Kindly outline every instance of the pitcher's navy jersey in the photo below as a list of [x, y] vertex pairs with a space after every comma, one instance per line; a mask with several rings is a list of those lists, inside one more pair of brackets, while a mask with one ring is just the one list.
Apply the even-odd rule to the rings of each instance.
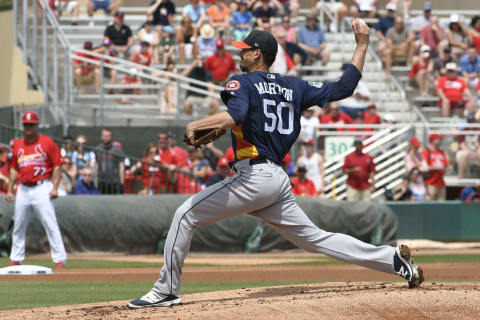
[[[255, 72], [232, 76], [221, 93], [221, 98], [227, 106], [227, 111], [235, 121], [236, 125], [232, 130], [232, 144], [237, 161], [249, 158], [263, 157], [279, 164], [288, 152], [300, 133], [300, 118], [304, 110], [315, 105], [323, 106], [326, 102], [339, 100], [351, 95], [361, 77], [360, 71], [350, 64], [340, 82], [309, 82], [291, 77], [285, 77], [275, 73]], [[349, 83], [346, 87], [344, 82]]]

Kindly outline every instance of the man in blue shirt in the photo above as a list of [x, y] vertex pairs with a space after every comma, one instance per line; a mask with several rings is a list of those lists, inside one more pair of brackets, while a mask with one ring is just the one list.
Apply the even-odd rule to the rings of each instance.
[[322, 66], [328, 65], [330, 54], [326, 47], [326, 41], [324, 32], [318, 24], [317, 15], [313, 13], [308, 15], [306, 21], [306, 25], [301, 28], [298, 32], [298, 44], [308, 55], [311, 60], [321, 59]]
[[480, 72], [480, 57], [477, 53], [476, 47], [471, 45], [468, 49], [466, 54], [461, 57], [460, 62], [461, 71], [466, 83], [468, 84], [471, 89], [475, 90], [479, 80]]
[[386, 245], [377, 247], [343, 234], [326, 232], [313, 224], [297, 204], [292, 192], [289, 178], [281, 165], [283, 159], [297, 139], [300, 131], [300, 118], [303, 111], [314, 105], [322, 106], [331, 101], [335, 101], [351, 96], [361, 77], [369, 40], [369, 27], [356, 18], [352, 23], [357, 45], [351, 62], [338, 82], [310, 82], [269, 72], [278, 51], [277, 41], [269, 32], [254, 30], [242, 41], [231, 43], [240, 50], [240, 65], [245, 74], [234, 75], [227, 83], [221, 97], [227, 107], [226, 111], [189, 123], [186, 128], [185, 139], [191, 140], [196, 130], [231, 129], [232, 145], [235, 155], [233, 169], [235, 174], [207, 188], [185, 201], [176, 211], [164, 247], [164, 262], [159, 279], [147, 294], [128, 303], [130, 308], [177, 305], [181, 303], [180, 292], [180, 278], [184, 261], [189, 250], [192, 238], [197, 228], [225, 219], [245, 214], [250, 214], [263, 220], [297, 246], [313, 253], [322, 253], [344, 261], [387, 273], [400, 275], [409, 281], [409, 287], [418, 287], [423, 281], [423, 271], [412, 261], [409, 246], [402, 245], [396, 248]]
[[81, 177], [74, 186], [72, 190], [72, 194], [77, 195], [96, 195], [100, 194], [93, 181], [93, 171], [90, 167], [86, 167], [81, 170], [83, 171], [82, 172]]
[[[387, 52], [390, 50], [388, 45], [388, 41], [386, 37], [387, 31], [394, 26], [395, 22], [396, 3], [389, 2], [386, 7], [388, 13], [383, 17], [381, 17], [375, 27], [376, 31], [376, 34], [379, 39], [378, 52], [381, 57], [385, 57], [391, 53]], [[391, 71], [387, 68], [389, 70], [386, 70], [387, 74], [390, 74]]]
[[252, 21], [252, 12], [248, 10], [248, 0], [242, 0], [240, 3], [239, 10], [234, 13], [232, 21], [233, 31], [233, 37], [235, 41], [239, 41], [247, 36], [250, 30]]

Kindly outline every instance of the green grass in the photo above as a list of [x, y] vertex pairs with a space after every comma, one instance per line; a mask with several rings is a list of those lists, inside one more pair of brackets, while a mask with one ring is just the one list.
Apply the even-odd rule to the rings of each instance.
[[[66, 305], [112, 301], [135, 299], [141, 296], [151, 289], [153, 282], [96, 282], [58, 281], [2, 281], [0, 288], [0, 310]], [[311, 283], [321, 283], [319, 282], [288, 282], [284, 281], [270, 282], [251, 282], [243, 281], [221, 282], [182, 282], [182, 294], [188, 294], [200, 292], [218, 291], [270, 286], [278, 286]]]

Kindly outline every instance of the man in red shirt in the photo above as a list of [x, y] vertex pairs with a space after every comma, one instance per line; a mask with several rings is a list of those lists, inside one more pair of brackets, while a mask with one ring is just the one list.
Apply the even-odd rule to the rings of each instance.
[[446, 200], [446, 185], [444, 180], [444, 176], [450, 164], [450, 163], [446, 154], [441, 148], [441, 143], [444, 136], [437, 134], [431, 134], [429, 137], [430, 146], [422, 151], [422, 155], [424, 160], [423, 166], [428, 167], [429, 177], [425, 179], [425, 183], [430, 200]]
[[305, 164], [299, 164], [297, 168], [297, 177], [291, 179], [292, 191], [294, 195], [311, 197], [317, 195], [317, 191], [314, 184], [312, 180], [306, 178], [306, 174], [307, 170]]
[[[73, 63], [74, 65], [74, 81], [77, 88], [80, 93], [84, 93], [83, 85], [88, 84], [94, 83], [97, 94], [100, 87], [100, 74], [99, 67], [92, 63], [78, 59], [74, 59]], [[75, 56], [89, 59], [94, 60], [98, 60], [98, 58], [81, 52], [76, 52]], [[84, 44], [83, 49], [89, 51], [93, 51], [93, 45], [91, 41], [86, 41]]]
[[135, 54], [132, 58], [131, 61], [145, 66], [150, 66], [152, 58], [152, 54], [148, 52], [150, 51], [150, 46], [149, 42], [145, 41], [141, 41], [140, 44], [140, 52]]
[[176, 166], [180, 167], [186, 165], [184, 164], [188, 164], [188, 152], [183, 148], [177, 145], [176, 135], [173, 133], [169, 133], [168, 136], [168, 145], [174, 156], [176, 161]]
[[0, 145], [0, 194], [5, 193], [6, 193], [8, 189], [9, 177], [9, 169], [7, 157], [7, 151], [6, 153], [4, 147]]
[[441, 41], [445, 39], [445, 34], [446, 36], [445, 30], [441, 27], [439, 25], [437, 16], [431, 16], [430, 20], [430, 24], [429, 24], [422, 28], [419, 34], [420, 39], [422, 44], [426, 44], [431, 47], [432, 52], [436, 52], [437, 47]]
[[440, 98], [440, 102], [443, 117], [450, 117], [450, 109], [461, 108], [465, 107], [470, 115], [475, 111], [474, 101], [471, 93], [467, 85], [463, 79], [458, 76], [456, 63], [451, 62], [446, 64], [446, 68], [447, 70], [446, 75], [440, 78], [437, 83], [437, 93]]
[[210, 71], [212, 77], [215, 83], [219, 85], [224, 85], [229, 76], [230, 72], [235, 72], [236, 68], [235, 63], [231, 54], [227, 52], [224, 48], [224, 41], [221, 39], [216, 40], [216, 45], [217, 51], [212, 55], [206, 59], [205, 64], [205, 69]]
[[[333, 102], [331, 103], [330, 104], [330, 111], [328, 114], [324, 115], [320, 118], [320, 123], [325, 124], [355, 124], [355, 121], [349, 116], [345, 113], [339, 111], [339, 105], [337, 102]], [[339, 127], [335, 131], [349, 131], [349, 129], [344, 129], [346, 128]], [[335, 130], [331, 128], [328, 130]]]
[[170, 177], [170, 172], [176, 169], [178, 161], [173, 150], [169, 146], [169, 142], [167, 133], [161, 132], [158, 135], [158, 143], [159, 163], [160, 163], [167, 168], [161, 170], [160, 174], [161, 188], [161, 192], [172, 192], [173, 190], [174, 184]]
[[345, 157], [344, 164], [342, 168], [343, 172], [348, 175], [347, 184], [347, 201], [369, 201], [371, 193], [375, 188], [374, 178], [375, 170], [375, 165], [371, 156], [363, 152], [363, 140], [357, 137], [354, 142], [355, 151]]
[[11, 203], [14, 197], [13, 190], [17, 177], [20, 182], [16, 195], [13, 232], [12, 236], [11, 265], [20, 265], [25, 257], [25, 234], [33, 211], [38, 215], [45, 229], [50, 245], [52, 259], [56, 264], [56, 268], [63, 268], [67, 258], [60, 230], [56, 218], [53, 200], [58, 197], [58, 191], [61, 175], [61, 166], [63, 162], [58, 146], [48, 137], [38, 133], [38, 115], [34, 112], [29, 111], [24, 114], [22, 119], [25, 135], [24, 139], [17, 139], [13, 141], [12, 154], [10, 161], [10, 175], [6, 200]]
[[[363, 115], [363, 124], [381, 124], [381, 120], [379, 115], [377, 114], [376, 105], [375, 103], [370, 103], [367, 108]], [[371, 128], [365, 128], [364, 131], [372, 131], [375, 129]]]

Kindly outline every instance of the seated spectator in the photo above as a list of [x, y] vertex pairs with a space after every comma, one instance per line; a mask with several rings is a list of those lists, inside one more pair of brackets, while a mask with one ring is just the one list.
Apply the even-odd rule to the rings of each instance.
[[[367, 106], [369, 102], [371, 94], [367, 86], [363, 80], [360, 80], [352, 96], [342, 100], [338, 101], [340, 107], [340, 111], [346, 114], [355, 120], [355, 119], [363, 114], [367, 110]], [[340, 71], [344, 72], [349, 64], [343, 63]]]
[[[376, 105], [376, 104], [372, 102], [367, 106], [367, 110], [363, 113], [363, 124], [372, 124], [376, 125], [381, 124], [381, 120], [380, 117], [377, 112]], [[377, 129], [366, 127], [368, 128], [364, 128], [364, 131], [373, 131]]]
[[424, 3], [423, 8], [423, 15], [418, 16], [412, 19], [411, 20], [411, 28], [416, 34], [420, 33], [421, 30], [430, 23], [432, 7], [432, 3], [428, 1]]
[[84, 168], [87, 167], [95, 168], [96, 164], [95, 152], [86, 149], [86, 147], [89, 148], [90, 146], [89, 140], [83, 135], [79, 135], [76, 140], [76, 149], [72, 155], [72, 160], [73, 164], [77, 167], [78, 172]]
[[182, 18], [180, 25], [176, 29], [176, 43], [178, 46], [179, 59], [179, 63], [185, 63], [185, 56], [187, 59], [191, 59], [194, 45], [197, 38], [197, 30], [192, 23], [191, 17], [185, 14]]
[[446, 65], [447, 75], [439, 79], [437, 83], [437, 93], [440, 98], [440, 105], [442, 109], [442, 117], [449, 117], [452, 109], [465, 107], [469, 115], [474, 112], [474, 103], [472, 95], [465, 82], [463, 79], [457, 76], [457, 65], [454, 63], [450, 63]]
[[176, 55], [175, 48], [176, 50], [175, 36], [166, 31], [162, 30], [161, 32], [160, 30], [160, 43], [158, 47], [158, 57], [162, 64], [166, 64], [168, 60], [176, 60]]
[[300, 119], [301, 127], [300, 133], [298, 138], [300, 141], [304, 141], [315, 140], [317, 136], [315, 131], [319, 130], [320, 126], [320, 122], [318, 118], [313, 116], [313, 111], [310, 107], [309, 109], [304, 110]]
[[413, 170], [414, 169], [418, 169], [425, 173], [426, 169], [427, 168], [423, 167], [422, 167], [424, 159], [420, 150], [421, 144], [417, 137], [412, 137], [409, 142], [410, 142], [407, 152], [407, 154], [404, 159], [404, 165], [407, 172], [409, 172]]
[[412, 199], [412, 192], [410, 189], [410, 179], [408, 174], [405, 174], [402, 179], [402, 180], [401, 184], [394, 188], [393, 191], [393, 200], [396, 201], [411, 201]]
[[286, 52], [287, 48], [286, 35], [285, 31], [281, 29], [275, 29], [273, 34], [276, 39], [278, 44], [278, 48], [276, 57], [274, 63], [270, 67], [270, 73], [278, 73], [282, 75], [287, 75], [295, 77], [297, 76], [298, 68], [300, 65], [301, 58], [296, 60], [297, 64], [293, 61], [291, 57]]
[[278, 5], [275, 5], [278, 9], [279, 14], [288, 14], [290, 17], [295, 18], [299, 15], [298, 14], [300, 7], [298, 0], [279, 0], [277, 1], [272, 1], [273, 3], [278, 2], [283, 6], [279, 7]]
[[198, 37], [196, 44], [195, 54], [199, 54], [202, 59], [206, 59], [215, 53], [216, 49], [215, 35], [215, 31], [210, 24], [206, 24], [201, 27], [200, 33], [200, 37]]
[[[75, 85], [79, 93], [85, 93], [84, 86], [90, 84], [94, 83], [96, 92], [98, 93], [100, 89], [100, 74], [98, 65], [94, 64], [93, 62], [89, 62], [78, 59], [75, 59], [75, 57], [81, 57], [92, 60], [98, 60], [98, 58], [81, 52], [75, 54], [73, 62], [74, 72], [74, 79]], [[83, 46], [83, 49], [89, 51], [93, 51], [93, 45], [91, 41], [86, 41]]]
[[[137, 32], [137, 38], [140, 43], [145, 42], [149, 43], [149, 52], [152, 56], [152, 62], [157, 65], [158, 61], [158, 47], [160, 43], [160, 35], [158, 31], [154, 29], [152, 21], [146, 21]], [[136, 54], [140, 51], [141, 47], [137, 46], [135, 50]]]
[[[130, 88], [124, 89], [122, 90], [124, 95], [127, 95], [140, 94], [141, 90], [137, 86], [141, 84], [141, 80], [138, 76], [139, 72], [136, 68], [130, 68], [129, 71], [121, 82], [121, 84], [125, 85], [129, 85]], [[133, 104], [134, 102], [128, 97], [122, 97], [119, 102], [119, 103], [124, 104]]]
[[384, 124], [388, 124], [393, 125], [397, 123], [396, 119], [394, 114], [390, 113], [387, 113], [383, 115], [383, 122]]
[[242, 0], [239, 7], [238, 11], [234, 12], [232, 20], [233, 32], [233, 41], [241, 41], [247, 36], [251, 29], [252, 19], [252, 12], [248, 10], [248, 0]]
[[317, 190], [316, 190], [314, 182], [306, 177], [307, 169], [303, 163], [299, 163], [297, 167], [297, 177], [291, 179], [292, 193], [297, 196], [308, 197], [312, 197], [317, 195]]
[[412, 61], [414, 49], [413, 43], [414, 39], [414, 35], [408, 29], [404, 24], [403, 17], [398, 15], [395, 19], [394, 26], [388, 30], [385, 37], [387, 42], [387, 46], [382, 53], [385, 60], [385, 67], [387, 74], [391, 74], [391, 67], [394, 62], [400, 58], [407, 58], [407, 64], [410, 65]]
[[81, 174], [80, 178], [73, 187], [72, 194], [75, 195], [96, 195], [101, 194], [95, 185], [93, 178], [93, 172], [92, 168], [88, 167], [86, 167], [81, 170]]
[[467, 53], [460, 58], [460, 68], [465, 81], [472, 90], [479, 83], [480, 75], [480, 55], [476, 51], [476, 47], [472, 46], [468, 48]]
[[253, 13], [256, 19], [256, 24], [259, 29], [263, 29], [263, 24], [265, 23], [269, 23], [270, 25], [274, 25], [274, 19], [277, 13], [275, 9], [270, 4], [270, 0], [261, 0], [262, 5], [256, 8]]
[[[101, 47], [94, 50], [96, 53], [112, 57], [116, 57], [117, 53], [112, 47], [112, 43], [110, 39], [107, 37], [103, 39], [102, 45]], [[110, 78], [110, 84], [116, 84], [117, 76], [117, 70], [108, 67], [104, 67], [103, 70], [105, 79], [106, 78]], [[104, 63], [112, 64], [116, 64], [115, 61], [106, 59], [105, 58]], [[113, 93], [113, 89], [110, 88], [108, 91], [109, 93]]]
[[297, 42], [297, 32], [295, 28], [291, 23], [291, 19], [288, 15], [284, 15], [282, 18], [282, 24], [275, 29], [285, 32], [285, 39], [287, 43], [292, 43], [296, 44]]
[[387, 12], [385, 16], [381, 17], [375, 27], [377, 36], [379, 40], [378, 51], [380, 56], [384, 57], [387, 56], [387, 51], [389, 50], [388, 41], [386, 37], [388, 30], [395, 25], [395, 19], [396, 5], [392, 2], [388, 3], [386, 8]]
[[151, 195], [160, 193], [160, 187], [161, 175], [160, 171], [167, 170], [159, 167], [161, 166], [152, 165], [151, 163], [159, 163], [161, 160], [158, 154], [158, 150], [156, 145], [152, 143], [148, 145], [144, 153], [144, 157], [130, 168], [129, 172], [133, 174], [138, 170], [142, 170], [142, 189], [138, 194], [145, 195]]
[[58, 191], [58, 196], [66, 196], [72, 192], [72, 188], [75, 184], [77, 173], [77, 169], [70, 156], [66, 156], [62, 165], [61, 166], [61, 176]]
[[152, 61], [152, 56], [149, 42], [143, 40], [140, 44], [140, 52], [132, 55], [131, 59], [130, 59], [132, 62], [140, 64], [146, 66], [150, 66], [150, 65]]
[[325, 179], [324, 161], [322, 156], [317, 152], [315, 152], [313, 140], [310, 139], [303, 142], [303, 146], [305, 147], [305, 153], [299, 157], [297, 161], [299, 168], [303, 165], [306, 169], [306, 178], [312, 181], [314, 184], [316, 191], [319, 195], [324, 195]]
[[217, 32], [221, 36], [229, 29], [230, 25], [230, 11], [224, 0], [214, 0], [213, 5], [208, 9], [207, 13], [210, 23]]
[[320, 123], [325, 124], [337, 124], [341, 125], [337, 128], [330, 128], [327, 130], [334, 131], [348, 131], [351, 129], [346, 129], [341, 126], [343, 124], [354, 124], [355, 122], [352, 118], [345, 113], [339, 111], [339, 106], [338, 102], [333, 102], [329, 104], [330, 106], [330, 110], [328, 114], [323, 115], [320, 119]]
[[445, 47], [443, 51], [443, 55], [441, 55], [437, 58], [435, 59], [434, 64], [434, 70], [435, 78], [436, 82], [440, 77], [446, 76], [447, 70], [446, 71], [446, 66], [447, 64], [452, 62], [457, 63], [457, 60], [451, 55], [451, 51], [450, 47]]
[[478, 55], [479, 53], [480, 55], [480, 17], [479, 15], [472, 17], [471, 24], [471, 28], [469, 32], [469, 43], [470, 43], [476, 47]]
[[192, 173], [198, 178], [201, 185], [205, 186], [209, 178], [213, 173], [212, 169], [207, 161], [204, 157], [202, 150], [193, 148], [188, 149], [190, 162], [192, 167]]
[[[456, 154], [456, 159], [458, 166], [458, 178], [462, 179], [466, 176], [469, 171], [471, 166], [480, 166], [480, 130], [478, 134], [460, 135], [459, 138], [460, 147]], [[478, 123], [475, 118], [473, 114], [467, 115], [467, 124], [474, 124]], [[477, 128], [468, 128], [468, 127], [464, 129], [469, 131], [473, 130], [477, 130]]]
[[[323, 4], [323, 10], [325, 10], [333, 13], [337, 13], [338, 22], [342, 22], [344, 17], [348, 14], [349, 10], [349, 2], [351, 1], [345, 0], [326, 0], [320, 1], [316, 0], [312, 0], [311, 3], [312, 3], [311, 8], [313, 12], [317, 12], [322, 9]], [[337, 21], [330, 21], [329, 27], [331, 32], [337, 32]], [[326, 14], [324, 18], [329, 18]]]
[[[88, 0], [87, 5], [87, 13], [89, 17], [93, 17], [94, 12], [98, 10], [102, 10], [107, 14], [111, 14], [109, 15], [115, 16], [119, 8], [119, 5], [118, 0]], [[94, 26], [94, 21], [90, 21], [90, 26]]]
[[480, 202], [480, 181], [477, 181], [476, 186], [468, 186], [462, 189], [461, 193], [460, 200], [466, 202]]
[[215, 173], [208, 179], [206, 186], [208, 187], [217, 183], [221, 181], [230, 176], [230, 167], [229, 169], [228, 161], [224, 158], [220, 158], [218, 161], [217, 165], [217, 169]]
[[[192, 90], [187, 90], [183, 106], [184, 113], [191, 115], [193, 110], [193, 105], [208, 107], [210, 115], [214, 114], [218, 111], [219, 105], [218, 100], [210, 96], [207, 96]], [[210, 82], [211, 80], [209, 73], [205, 70], [204, 64], [200, 55], [199, 54], [194, 61], [188, 68], [183, 71], [182, 75], [193, 79], [205, 82]], [[200, 89], [207, 90], [214, 92], [209, 88], [193, 83], [189, 85]]]
[[421, 29], [419, 36], [422, 45], [425, 44], [430, 46], [431, 50], [433, 56], [437, 56], [438, 52], [442, 52], [443, 48], [439, 48], [437, 52], [437, 47], [442, 41], [446, 39], [446, 33], [444, 29], [439, 25], [437, 16], [432, 16], [428, 25]]
[[[174, 114], [177, 112], [178, 96], [177, 88], [175, 82], [176, 81], [174, 78], [166, 77], [172, 81], [166, 84], [165, 83], [161, 93], [160, 102], [160, 107], [161, 113], [170, 114]], [[165, 71], [172, 73], [176, 73], [176, 63], [172, 60], [168, 60], [166, 66]]]
[[225, 44], [222, 39], [216, 39], [216, 52], [205, 60], [205, 64], [204, 66], [205, 70], [209, 71], [214, 83], [223, 86], [229, 78], [230, 72], [236, 72], [236, 67], [232, 55], [224, 49]]
[[191, 3], [184, 6], [182, 14], [182, 18], [189, 17], [191, 21], [196, 32], [200, 29], [200, 26], [208, 19], [206, 13], [206, 11], [204, 7], [199, 5], [199, 0], [191, 0]]
[[450, 163], [446, 154], [441, 148], [441, 143], [444, 136], [437, 134], [431, 134], [429, 137], [430, 146], [422, 151], [422, 155], [424, 160], [423, 166], [427, 168], [429, 176], [424, 180], [427, 187], [427, 193], [430, 200], [446, 200], [446, 185], [444, 180], [444, 176], [450, 165]]
[[125, 55], [126, 58], [128, 58], [130, 49], [134, 43], [131, 28], [123, 23], [124, 19], [124, 14], [120, 12], [116, 12], [114, 20], [114, 23], [108, 26], [107, 27], [104, 32], [104, 36], [109, 38], [112, 42], [113, 49], [117, 51], [119, 55]]
[[352, 1], [352, 5], [350, 8], [350, 12], [353, 16], [358, 18], [361, 17], [374, 18], [376, 14], [377, 10], [377, 6], [378, 0], [354, 0]]
[[347, 201], [369, 201], [371, 193], [375, 190], [375, 184], [374, 180], [375, 170], [373, 159], [369, 154], [363, 152], [363, 140], [357, 137], [356, 136], [354, 143], [355, 151], [346, 156], [341, 170], [348, 176], [347, 181]]
[[163, 31], [167, 32], [172, 35], [174, 32], [173, 26], [172, 26], [174, 22], [174, 18], [176, 11], [174, 3], [169, 0], [152, 0], [149, 7], [147, 11], [147, 15], [153, 15], [153, 19], [152, 21], [154, 26], [158, 32]]
[[68, 11], [69, 13], [72, 17], [72, 25], [77, 25], [76, 21], [78, 17], [78, 3], [77, 1], [69, 0], [50, 0], [49, 3], [50, 7], [58, 21], [61, 15], [64, 10]]
[[429, 199], [424, 181], [423, 177], [420, 170], [417, 168], [413, 168], [410, 172], [409, 170], [409, 175], [410, 181], [409, 188], [412, 194], [412, 200], [415, 201], [422, 201], [429, 200]]
[[452, 53], [454, 57], [458, 59], [465, 54], [468, 47], [468, 30], [461, 21], [460, 16], [456, 14], [452, 14], [450, 17], [449, 30], [447, 36], [448, 46], [451, 47]]
[[321, 59], [322, 66], [328, 65], [330, 54], [326, 46], [326, 42], [325, 35], [321, 27], [317, 25], [318, 21], [315, 14], [310, 14], [307, 16], [306, 25], [301, 27], [298, 33], [298, 44], [301, 48], [307, 52], [309, 57], [312, 62], [317, 59]]
[[431, 54], [429, 45], [422, 45], [419, 55], [414, 57], [412, 67], [409, 76], [410, 84], [414, 87], [418, 88], [421, 96], [427, 96], [430, 87], [430, 83], [431, 73], [433, 72], [434, 66], [433, 60], [431, 58]]

